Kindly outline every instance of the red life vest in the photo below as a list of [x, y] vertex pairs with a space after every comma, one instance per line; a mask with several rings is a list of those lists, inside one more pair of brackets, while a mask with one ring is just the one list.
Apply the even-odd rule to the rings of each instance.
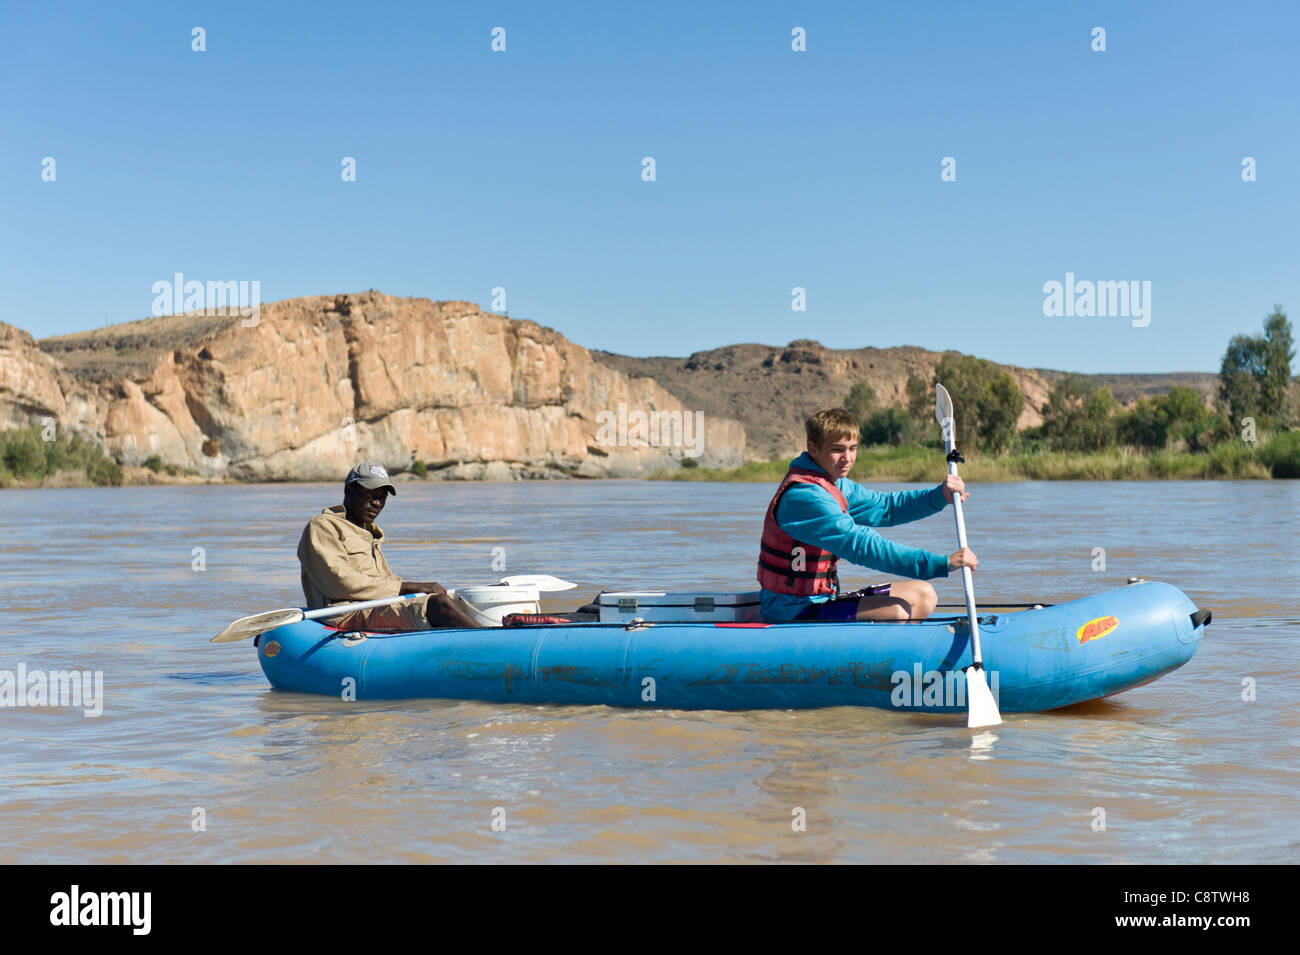
[[[805, 596], [837, 593], [839, 589], [837, 569], [838, 557], [825, 549], [797, 541], [784, 532], [778, 524], [776, 514], [781, 497], [794, 484], [814, 484], [826, 490], [847, 514], [848, 508], [847, 500], [836, 486], [824, 473], [803, 468], [791, 468], [781, 482], [766, 511], [756, 578], [763, 588], [772, 592]], [[794, 569], [797, 560], [800, 569]]]

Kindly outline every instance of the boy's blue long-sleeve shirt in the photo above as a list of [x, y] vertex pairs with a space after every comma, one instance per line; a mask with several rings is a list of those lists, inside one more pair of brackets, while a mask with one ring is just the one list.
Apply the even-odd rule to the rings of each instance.
[[[948, 557], [893, 542], [876, 533], [872, 527], [891, 526], [918, 520], [943, 510], [947, 505], [941, 485], [929, 489], [886, 494], [867, 489], [846, 478], [834, 482], [848, 503], [848, 512], [841, 511], [837, 502], [824, 490], [814, 485], [795, 484], [782, 497], [775, 514], [781, 529], [795, 540], [820, 547], [851, 563], [913, 579], [941, 578], [949, 573]], [[764, 621], [779, 622], [793, 620], [811, 604], [831, 599], [829, 595], [802, 596], [776, 593], [763, 589], [761, 611]], [[789, 465], [825, 473], [806, 452]]]

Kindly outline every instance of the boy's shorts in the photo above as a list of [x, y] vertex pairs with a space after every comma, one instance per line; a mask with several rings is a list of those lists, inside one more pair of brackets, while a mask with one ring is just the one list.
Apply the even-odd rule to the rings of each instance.
[[868, 596], [889, 596], [891, 584], [885, 583], [866, 587], [853, 592], [838, 595], [827, 601], [812, 604], [795, 619], [843, 622], [855, 620], [859, 599]]

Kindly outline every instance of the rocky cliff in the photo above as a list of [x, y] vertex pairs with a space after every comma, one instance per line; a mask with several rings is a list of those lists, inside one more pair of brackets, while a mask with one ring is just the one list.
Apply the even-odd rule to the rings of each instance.
[[375, 457], [397, 472], [421, 461], [435, 477], [634, 476], [696, 456], [704, 466], [734, 466], [746, 457], [745, 429], [735, 420], [693, 414], [652, 379], [632, 378], [593, 359], [591, 353], [549, 328], [483, 311], [471, 303], [402, 299], [372, 291], [360, 294], [301, 298], [263, 305], [255, 321], [237, 314], [159, 317], [41, 341], [37, 349], [25, 333], [9, 328], [0, 338], [0, 404], [10, 426], [52, 417], [62, 426], [95, 437], [124, 465], [153, 457], [206, 475], [244, 480], [337, 480], [359, 459]]
[[[421, 461], [434, 477], [634, 476], [696, 456], [703, 465], [727, 466], [791, 453], [803, 444], [803, 420], [811, 409], [840, 404], [857, 381], [871, 384], [880, 406], [904, 402], [906, 380], [913, 374], [929, 379], [942, 354], [914, 347], [837, 350], [803, 339], [783, 347], [753, 344], [727, 346], [681, 358], [638, 358], [585, 350], [548, 328], [482, 311], [471, 303], [402, 299], [371, 293], [303, 298], [263, 306], [256, 324], [238, 314], [169, 316], [34, 342], [26, 332], [0, 323], [0, 428], [52, 421], [101, 441], [126, 466], [152, 457], [214, 477], [253, 480], [334, 480], [358, 459], [375, 456], [399, 471]], [[1092, 375], [1126, 404], [1179, 383], [1211, 394], [1218, 377], [1207, 372], [1160, 375]], [[1064, 372], [1005, 366], [1027, 398], [1019, 427], [1037, 426], [1050, 386]], [[666, 427], [637, 428], [637, 416], [656, 418]], [[702, 432], [689, 430], [702, 417]]]
[[29, 333], [10, 325], [0, 322], [0, 430], [41, 423], [42, 418], [65, 418], [68, 405], [64, 391], [59, 382], [60, 368], [56, 362], [38, 349]]
[[[599, 351], [594, 353], [599, 360], [630, 375], [652, 377], [691, 406], [712, 414], [730, 415], [745, 423], [751, 454], [759, 459], [791, 455], [804, 447], [804, 421], [813, 410], [842, 404], [854, 384], [864, 381], [875, 390], [877, 406], [906, 405], [906, 379], [915, 374], [929, 381], [943, 354], [915, 347], [831, 349], [811, 340], [796, 340], [784, 347], [753, 344], [741, 344], [693, 354], [688, 358], [632, 358]], [[1050, 391], [1050, 379], [1040, 371], [1004, 365], [1027, 399], [1017, 426], [1025, 429], [1042, 423], [1040, 411]]]

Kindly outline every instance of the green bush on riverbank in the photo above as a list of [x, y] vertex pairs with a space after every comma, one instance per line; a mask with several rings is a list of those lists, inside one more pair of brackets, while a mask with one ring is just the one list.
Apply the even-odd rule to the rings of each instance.
[[1260, 449], [1261, 460], [1267, 464], [1273, 478], [1300, 478], [1300, 431], [1288, 431], [1277, 435]]
[[[1165, 450], [1144, 453], [1122, 448], [1089, 453], [1023, 452], [988, 455], [972, 453], [960, 468], [962, 478], [974, 482], [1029, 480], [1154, 480], [1167, 479], [1300, 478], [1300, 431], [1286, 431], [1254, 446], [1238, 439], [1220, 442], [1199, 453]], [[850, 477], [856, 481], [939, 482], [947, 471], [942, 450], [915, 446], [866, 448], [860, 451]], [[709, 481], [778, 483], [795, 453], [786, 458], [748, 463], [734, 469], [699, 468], [662, 470], [650, 475], [650, 480]]]
[[101, 447], [76, 435], [50, 431], [51, 440], [46, 440], [40, 427], [31, 427], [0, 432], [0, 487], [8, 487], [19, 483], [38, 482], [57, 472], [83, 472], [89, 482], [98, 486], [121, 485], [123, 480], [122, 468], [103, 452]]

